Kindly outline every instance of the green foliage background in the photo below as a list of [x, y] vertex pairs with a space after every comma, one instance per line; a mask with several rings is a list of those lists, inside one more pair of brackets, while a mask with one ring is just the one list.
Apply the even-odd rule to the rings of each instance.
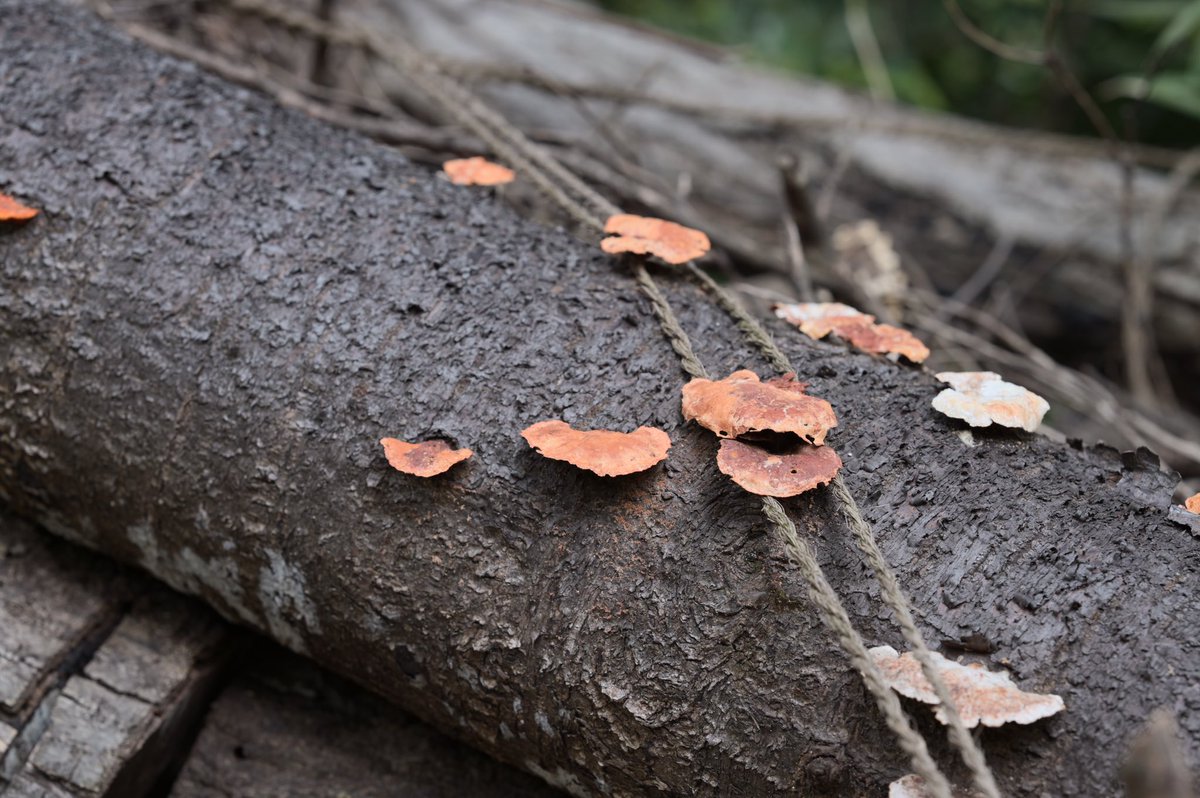
[[[1200, 0], [1078, 0], [1065, 4], [1054, 35], [1053, 48], [1099, 104], [1123, 138], [1174, 147], [1200, 146]], [[1098, 132], [1045, 67], [1003, 60], [969, 40], [959, 29], [940, 0], [892, 0], [866, 4], [898, 100], [1015, 126], [1096, 136]], [[865, 78], [846, 26], [844, 0], [596, 0], [600, 6], [663, 28], [729, 46], [752, 61], [821, 78], [855, 88], [867, 88]], [[963, 12], [979, 29], [1008, 44], [1029, 49], [1043, 49], [1046, 0], [959, 0]]]

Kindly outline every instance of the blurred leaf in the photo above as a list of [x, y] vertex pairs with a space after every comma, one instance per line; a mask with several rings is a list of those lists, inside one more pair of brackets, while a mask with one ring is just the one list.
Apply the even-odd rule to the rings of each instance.
[[1200, 119], [1200, 73], [1180, 72], [1171, 72], [1161, 74], [1149, 80], [1139, 76], [1122, 76], [1106, 82], [1101, 88], [1101, 95], [1107, 99], [1125, 98], [1145, 101]]
[[904, 101], [923, 107], [941, 110], [949, 110], [951, 106], [944, 92], [926, 71], [916, 64], [905, 64], [892, 67], [890, 75], [898, 97]]
[[1150, 59], [1156, 62], [1176, 46], [1200, 30], [1200, 0], [1193, 0], [1174, 16], [1155, 42], [1150, 51]]
[[1121, 22], [1137, 24], [1164, 25], [1170, 22], [1175, 15], [1193, 3], [1191, 0], [1110, 0], [1102, 2], [1082, 4], [1079, 10], [1089, 13], [1096, 17]]

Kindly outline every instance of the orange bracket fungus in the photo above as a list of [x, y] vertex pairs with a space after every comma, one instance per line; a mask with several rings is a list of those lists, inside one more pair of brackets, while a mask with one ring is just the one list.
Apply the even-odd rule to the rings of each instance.
[[1200, 515], [1200, 493], [1198, 493], [1188, 498], [1187, 498], [1184, 504], [1185, 509], [1192, 513]]
[[812, 338], [819, 339], [836, 330], [838, 326], [863, 322], [874, 322], [874, 317], [859, 311], [851, 306], [836, 302], [822, 303], [803, 303], [778, 304], [773, 307], [777, 317], [797, 327]]
[[607, 477], [628, 475], [646, 470], [665, 459], [672, 443], [666, 432], [656, 428], [643, 426], [630, 433], [606, 430], [577, 431], [561, 420], [548, 420], [531, 425], [521, 433], [530, 446], [547, 458], [565, 461], [576, 467]]
[[973, 427], [986, 427], [993, 423], [1012, 428], [1020, 428], [1031, 432], [1037, 429], [1050, 406], [1043, 398], [1022, 387], [1006, 382], [994, 372], [941, 372], [936, 375], [937, 379], [953, 386], [940, 392], [933, 400], [933, 407], [947, 416], [963, 420]]
[[781, 433], [794, 433], [816, 445], [821, 445], [828, 431], [837, 425], [837, 419], [832, 407], [827, 401], [804, 394], [806, 384], [797, 382], [792, 374], [762, 382], [756, 373], [740, 369], [721, 381], [694, 378], [682, 388], [682, 408], [685, 419], [693, 420], [723, 438], [735, 438], [746, 433], [766, 431]]
[[[917, 774], [911, 774], [889, 784], [888, 798], [933, 798], [933, 794], [929, 789], [924, 779]], [[981, 794], [976, 791], [958, 787], [952, 787], [952, 798], [982, 798]]]
[[513, 170], [478, 156], [469, 158], [448, 160], [443, 165], [443, 170], [453, 184], [467, 186], [493, 186], [506, 184], [512, 182], [516, 178]]
[[[1028, 724], [1053, 715], [1065, 709], [1063, 699], [1055, 694], [1024, 693], [1013, 683], [1007, 672], [991, 672], [976, 664], [965, 665], [948, 660], [936, 652], [931, 652], [931, 656], [947, 687], [965, 726], [971, 728], [981, 724], [988, 727], [997, 727], [1007, 723]], [[904, 696], [932, 705], [940, 703], [932, 687], [923, 675], [920, 664], [911, 653], [900, 654], [890, 646], [878, 646], [868, 652], [892, 689]], [[935, 715], [944, 725], [948, 722], [940, 706]]]
[[758, 495], [780, 498], [792, 497], [829, 483], [843, 465], [841, 459], [829, 446], [814, 446], [802, 443], [792, 451], [776, 454], [761, 447], [730, 439], [721, 441], [717, 457], [718, 469], [746, 491]]
[[432, 440], [414, 444], [391, 438], [383, 438], [380, 442], [390, 465], [400, 472], [424, 478], [432, 477], [444, 473], [454, 465], [471, 457], [474, 453], [469, 449], [452, 449], [449, 444], [441, 440]]
[[26, 221], [32, 219], [39, 213], [36, 209], [28, 207], [18, 202], [13, 198], [0, 193], [0, 222], [13, 221]]
[[922, 363], [930, 354], [928, 347], [911, 333], [893, 325], [876, 323], [874, 316], [859, 311], [841, 303], [794, 303], [776, 305], [774, 309], [778, 317], [796, 326], [807, 335], [815, 339], [820, 339], [831, 333], [836, 335], [862, 351], [873, 354], [900, 354], [915, 363]]
[[903, 356], [915, 363], [920, 363], [929, 357], [930, 351], [926, 345], [908, 331], [892, 325], [867, 322], [859, 322], [838, 327], [834, 332], [859, 350], [872, 354], [895, 354]]
[[632, 253], [654, 255], [670, 264], [679, 265], [703, 256], [708, 252], [711, 246], [709, 239], [704, 232], [661, 219], [627, 214], [615, 214], [606, 220], [604, 231], [616, 236], [601, 240], [601, 248], [608, 254]]

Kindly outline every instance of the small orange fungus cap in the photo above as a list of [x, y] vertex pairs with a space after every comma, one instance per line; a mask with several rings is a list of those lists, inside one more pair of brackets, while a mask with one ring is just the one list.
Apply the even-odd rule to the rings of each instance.
[[909, 331], [892, 325], [867, 322], [857, 322], [837, 326], [833, 332], [861, 351], [873, 354], [898, 354], [915, 363], [920, 363], [927, 359], [930, 354], [928, 347]]
[[31, 219], [38, 215], [39, 211], [36, 209], [28, 207], [18, 202], [13, 198], [0, 193], [0, 222], [11, 221], [26, 221]]
[[424, 478], [432, 477], [444, 473], [454, 465], [471, 457], [474, 453], [469, 449], [452, 449], [448, 443], [437, 439], [414, 444], [391, 438], [383, 438], [380, 442], [390, 465], [400, 472]]
[[[1007, 723], [1028, 724], [1053, 715], [1066, 708], [1062, 698], [1056, 695], [1023, 692], [1012, 682], [1007, 672], [992, 672], [977, 664], [964, 665], [950, 660], [935, 652], [931, 652], [932, 659], [944, 681], [965, 726], [970, 729], [978, 726], [997, 727]], [[910, 653], [900, 654], [889, 646], [878, 646], [868, 652], [882, 673], [885, 681], [891, 688], [902, 695], [930, 705], [940, 704], [932, 685], [926, 680], [917, 659]], [[949, 722], [940, 706], [935, 714], [942, 724]]]
[[469, 158], [448, 160], [443, 165], [443, 170], [453, 184], [468, 186], [492, 186], [510, 183], [515, 179], [515, 171], [479, 156]]
[[666, 432], [656, 428], [643, 426], [630, 433], [606, 430], [576, 430], [562, 420], [548, 420], [533, 424], [521, 433], [530, 446], [547, 458], [564, 461], [579, 468], [591, 471], [601, 476], [620, 476], [641, 472], [666, 459], [671, 442]]
[[762, 383], [757, 374], [748, 370], [740, 370], [719, 381], [695, 378], [683, 387], [682, 411], [686, 419], [693, 420], [723, 438], [735, 438], [749, 432], [771, 431], [781, 433], [794, 433], [814, 444], [821, 445], [828, 431], [837, 425], [837, 419], [832, 407], [827, 401], [804, 394], [806, 385], [795, 381], [794, 373]]
[[794, 303], [776, 305], [774, 309], [778, 317], [796, 326], [807, 335], [815, 339], [820, 339], [832, 333], [843, 339], [860, 350], [872, 354], [899, 354], [916, 363], [920, 363], [929, 357], [930, 351], [926, 345], [908, 331], [892, 325], [876, 323], [874, 316], [859, 311], [843, 303]]
[[772, 453], [763, 448], [727, 438], [721, 442], [717, 457], [718, 469], [746, 491], [758, 495], [781, 498], [792, 497], [829, 483], [836, 475], [842, 465], [840, 458], [829, 446], [817, 446], [801, 443], [792, 451], [782, 454]]
[[803, 303], [775, 304], [774, 310], [777, 317], [796, 326], [807, 335], [816, 339], [822, 338], [835, 330], [838, 326], [863, 322], [871, 323], [875, 318], [843, 303], [832, 302], [824, 303]]
[[703, 256], [710, 250], [711, 245], [706, 233], [662, 219], [625, 214], [618, 214], [607, 218], [604, 232], [617, 235], [601, 240], [601, 249], [610, 254], [630, 253], [654, 255], [670, 264], [679, 265]]

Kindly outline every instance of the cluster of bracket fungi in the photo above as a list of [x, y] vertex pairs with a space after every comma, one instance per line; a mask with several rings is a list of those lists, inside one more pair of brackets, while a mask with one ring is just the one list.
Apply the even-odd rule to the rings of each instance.
[[[718, 469], [749, 493], [780, 498], [795, 496], [831, 482], [843, 464], [835, 450], [824, 445], [825, 435], [839, 423], [829, 402], [805, 393], [807, 386], [792, 374], [763, 381], [753, 371], [738, 370], [721, 380], [693, 379], [682, 390], [683, 418], [700, 424], [722, 438], [716, 458]], [[672, 443], [666, 431], [645, 425], [631, 432], [604, 429], [580, 430], [557, 418], [537, 422], [520, 433], [539, 454], [609, 478], [644, 472], [666, 459]], [[839, 302], [777, 305], [776, 314], [816, 340], [832, 335], [867, 353], [884, 354], [921, 364], [930, 350], [907, 330], [876, 322], [874, 317]], [[995, 423], [1033, 430], [1049, 407], [1042, 399], [989, 373], [944, 373], [937, 376], [952, 385], [934, 400], [935, 409], [976, 426]], [[706, 255], [711, 245], [704, 233], [667, 220], [616, 213], [606, 220], [601, 248], [607, 253], [649, 255], [673, 265], [684, 264]], [[423, 477], [438, 475], [474, 455], [470, 449], [455, 449], [442, 440], [410, 443], [387, 437], [381, 441], [390, 465], [405, 473]], [[514, 171], [478, 156], [445, 162], [444, 176], [457, 185], [500, 186], [516, 178]]]

